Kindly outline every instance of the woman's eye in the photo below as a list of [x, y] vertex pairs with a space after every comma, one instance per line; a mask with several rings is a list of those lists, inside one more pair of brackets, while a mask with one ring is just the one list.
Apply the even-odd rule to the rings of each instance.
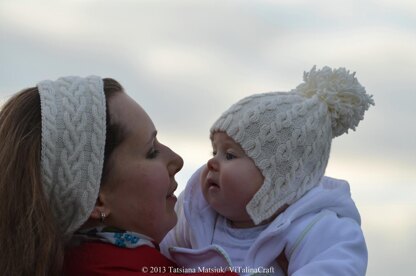
[[151, 159], [156, 158], [159, 153], [159, 150], [157, 150], [153, 148], [148, 152], [147, 157], [149, 159]]
[[236, 156], [234, 154], [230, 153], [226, 153], [225, 156], [227, 160], [231, 160], [236, 158]]

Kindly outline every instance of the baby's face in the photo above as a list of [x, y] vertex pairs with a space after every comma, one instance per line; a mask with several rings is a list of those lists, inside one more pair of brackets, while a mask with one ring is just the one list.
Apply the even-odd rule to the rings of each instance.
[[223, 132], [217, 132], [212, 136], [213, 157], [208, 162], [201, 175], [201, 188], [204, 196], [208, 203], [220, 214], [229, 219], [234, 227], [250, 227], [254, 225], [246, 210], [246, 205], [263, 184], [264, 178], [259, 169], [255, 166], [254, 162], [233, 139]]

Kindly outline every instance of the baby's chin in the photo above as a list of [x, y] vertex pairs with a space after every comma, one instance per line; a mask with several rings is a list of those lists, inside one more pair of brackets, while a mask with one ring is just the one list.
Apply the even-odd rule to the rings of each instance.
[[231, 213], [228, 208], [226, 208], [216, 200], [215, 200], [209, 196], [204, 196], [204, 197], [207, 202], [214, 211], [223, 217], [225, 217], [229, 222], [232, 227], [239, 228], [246, 228], [255, 226], [248, 214], [240, 214], [236, 215]]
[[256, 227], [256, 226], [249, 216], [247, 214], [247, 217], [241, 218], [232, 218], [225, 216], [224, 217], [228, 220], [227, 224], [233, 228], [249, 228]]

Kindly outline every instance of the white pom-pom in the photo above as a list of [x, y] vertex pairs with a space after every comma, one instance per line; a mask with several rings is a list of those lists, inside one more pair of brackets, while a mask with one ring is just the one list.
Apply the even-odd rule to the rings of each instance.
[[351, 73], [344, 68], [332, 69], [326, 66], [320, 70], [317, 70], [315, 65], [310, 72], [304, 72], [304, 82], [295, 89], [297, 93], [301, 94], [306, 97], [312, 97], [316, 96], [326, 103], [331, 117], [332, 127], [332, 136], [336, 137], [346, 132], [350, 129], [355, 130], [355, 127], [358, 126], [359, 121], [363, 119], [364, 112], [368, 109], [370, 105], [375, 105], [371, 95], [368, 95], [363, 87], [355, 77], [355, 73]]

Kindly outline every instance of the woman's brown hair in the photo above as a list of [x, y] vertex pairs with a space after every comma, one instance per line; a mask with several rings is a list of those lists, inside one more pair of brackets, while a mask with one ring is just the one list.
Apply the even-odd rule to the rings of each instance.
[[[56, 224], [46, 196], [43, 191], [41, 180], [41, 119], [40, 98], [37, 86], [21, 91], [8, 100], [1, 109], [0, 114], [0, 275], [61, 275], [64, 256], [64, 250], [65, 246], [63, 238]], [[104, 179], [108, 168], [108, 159], [114, 149], [123, 140], [121, 127], [111, 122], [108, 106], [109, 99], [115, 94], [123, 91], [122, 86], [116, 81], [112, 79], [103, 79], [107, 110], [106, 114], [107, 128], [103, 175]]]

